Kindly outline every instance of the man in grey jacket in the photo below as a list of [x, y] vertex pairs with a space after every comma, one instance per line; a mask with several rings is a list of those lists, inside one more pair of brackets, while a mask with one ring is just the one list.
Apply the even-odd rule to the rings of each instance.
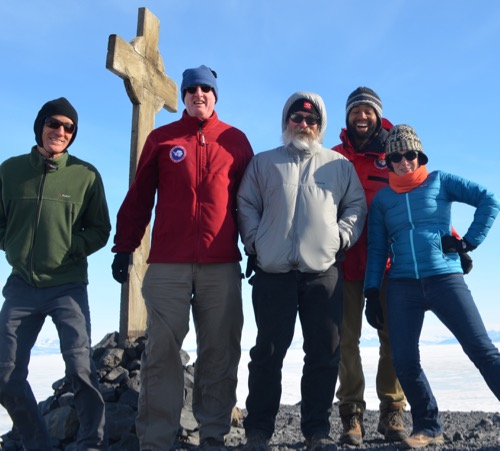
[[247, 168], [238, 193], [238, 211], [241, 236], [250, 262], [254, 262], [255, 275], [252, 280], [253, 287], [252, 298], [258, 332], [255, 346], [250, 350], [249, 379], [249, 392], [246, 404], [248, 414], [244, 422], [247, 438], [246, 450], [265, 450], [272, 435], [281, 397], [281, 371], [283, 360], [293, 338], [297, 312], [301, 322], [305, 355], [301, 389], [301, 426], [308, 450], [336, 448], [330, 436], [330, 416], [339, 364], [340, 327], [342, 318], [342, 278], [339, 274], [338, 263], [343, 251], [354, 244], [362, 231], [367, 211], [364, 192], [352, 164], [339, 154], [321, 146], [328, 122], [324, 102], [319, 95], [306, 92], [297, 92], [288, 99], [284, 107], [282, 117], [283, 146], [255, 155]]

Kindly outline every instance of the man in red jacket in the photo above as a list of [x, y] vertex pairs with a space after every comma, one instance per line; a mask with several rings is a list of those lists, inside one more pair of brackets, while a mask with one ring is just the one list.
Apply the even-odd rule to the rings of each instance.
[[[363, 286], [367, 254], [366, 224], [363, 233], [354, 246], [346, 252], [343, 264], [344, 276], [344, 306], [341, 341], [341, 361], [339, 371], [339, 387], [337, 393], [339, 400], [339, 410], [343, 425], [343, 433], [340, 440], [342, 444], [361, 445], [364, 437], [363, 415], [366, 405], [364, 398], [365, 383], [361, 361], [359, 345], [361, 334], [364, 303]], [[342, 142], [333, 148], [351, 161], [364, 188], [368, 207], [377, 191], [388, 185], [388, 170], [385, 160], [385, 141], [392, 124], [382, 117], [382, 102], [374, 91], [366, 87], [359, 87], [349, 95], [346, 105], [346, 128], [342, 129], [340, 136]], [[377, 394], [380, 400], [380, 419], [377, 430], [389, 441], [401, 441], [407, 436], [403, 421], [403, 412], [406, 405], [406, 400], [393, 368], [386, 323], [384, 329], [378, 331], [380, 343], [380, 355], [376, 380]], [[381, 290], [382, 309], [385, 309], [385, 290]]]
[[191, 307], [197, 335], [197, 356], [193, 394], [193, 413], [200, 425], [200, 447], [205, 450], [217, 451], [224, 449], [224, 435], [229, 432], [231, 412], [236, 402], [237, 370], [241, 353], [240, 342], [243, 320], [241, 290], [241, 257], [237, 243], [236, 196], [240, 181], [253, 152], [245, 135], [239, 130], [219, 120], [214, 108], [218, 95], [216, 73], [206, 66], [184, 70], [181, 91], [185, 109], [180, 120], [158, 128], [148, 136], [141, 155], [135, 178], [118, 213], [113, 251], [116, 255], [112, 266], [114, 278], [121, 283], [127, 280], [130, 255], [139, 246], [156, 203], [150, 253], [142, 290], [148, 314], [146, 348], [142, 356], [139, 407], [136, 428], [142, 450], [170, 449], [174, 444], [179, 429], [184, 391], [183, 368], [179, 353], [184, 339], [188, 332]]

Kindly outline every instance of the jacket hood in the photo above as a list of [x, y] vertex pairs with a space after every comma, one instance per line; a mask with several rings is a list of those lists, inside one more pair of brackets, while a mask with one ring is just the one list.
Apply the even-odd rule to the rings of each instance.
[[284, 105], [282, 116], [282, 132], [284, 132], [287, 126], [287, 122], [288, 112], [293, 103], [297, 100], [302, 98], [308, 100], [314, 104], [320, 114], [321, 123], [319, 126], [319, 134], [318, 139], [320, 143], [323, 143], [324, 136], [326, 131], [327, 121], [327, 117], [325, 105], [322, 98], [318, 95], [314, 93], [310, 92], [304, 92], [300, 91], [291, 95]]

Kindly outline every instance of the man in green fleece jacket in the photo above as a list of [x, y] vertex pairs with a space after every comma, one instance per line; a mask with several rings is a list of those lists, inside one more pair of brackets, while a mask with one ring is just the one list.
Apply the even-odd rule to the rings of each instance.
[[66, 366], [66, 377], [73, 385], [74, 401], [80, 425], [77, 441], [77, 451], [106, 450], [104, 401], [99, 391], [96, 372], [91, 359], [91, 339], [90, 316], [87, 291], [87, 256], [105, 246], [111, 230], [108, 210], [102, 181], [98, 171], [91, 165], [69, 154], [68, 149], [76, 137], [78, 124], [77, 112], [67, 99], [63, 97], [44, 103], [35, 120], [34, 127], [36, 142], [30, 153], [10, 158], [0, 164], [0, 248], [4, 250], [12, 271], [3, 290], [5, 301], [0, 312], [0, 402], [8, 412], [21, 437], [24, 450], [52, 450], [45, 423], [27, 379], [30, 354], [47, 315], [51, 317], [58, 331], [62, 355]]

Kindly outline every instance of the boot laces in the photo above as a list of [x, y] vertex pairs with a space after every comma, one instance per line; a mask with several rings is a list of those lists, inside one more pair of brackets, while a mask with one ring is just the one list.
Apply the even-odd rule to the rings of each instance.
[[393, 427], [404, 427], [404, 424], [402, 412], [398, 410], [394, 411], [392, 411], [388, 413], [387, 418], [387, 424]]
[[353, 414], [342, 418], [344, 424], [344, 428], [347, 430], [354, 430], [358, 428], [362, 428], [362, 421], [361, 417], [357, 414]]

